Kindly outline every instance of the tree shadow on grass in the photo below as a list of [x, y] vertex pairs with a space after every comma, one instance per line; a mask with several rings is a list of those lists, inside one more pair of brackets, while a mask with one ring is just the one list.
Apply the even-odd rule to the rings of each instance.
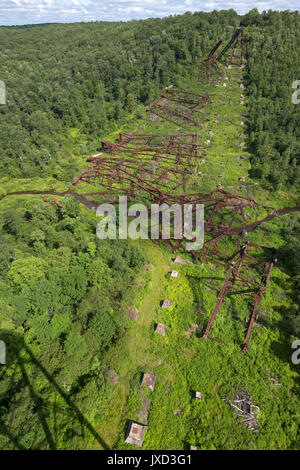
[[[37, 367], [55, 389], [68, 406], [73, 413], [79, 425], [87, 430], [102, 447], [104, 450], [109, 450], [107, 443], [102, 439], [88, 420], [82, 413], [78, 407], [74, 404], [71, 398], [60, 386], [49, 372], [45, 368], [42, 364], [35, 356], [31, 350], [25, 343], [21, 335], [8, 330], [0, 330], [0, 339], [6, 344], [6, 364], [0, 367], [9, 367], [15, 364], [19, 366], [23, 380], [29, 390], [30, 395], [43, 430], [48, 445], [51, 450], [56, 450], [56, 438], [51, 431], [47, 422], [47, 410], [43, 399], [37, 395], [26, 371], [26, 363], [29, 362]], [[0, 433], [6, 435], [15, 447], [17, 449], [25, 449], [15, 436], [13, 436], [5, 423], [1, 419], [0, 414]], [[24, 352], [28, 354], [29, 360], [24, 358]]]

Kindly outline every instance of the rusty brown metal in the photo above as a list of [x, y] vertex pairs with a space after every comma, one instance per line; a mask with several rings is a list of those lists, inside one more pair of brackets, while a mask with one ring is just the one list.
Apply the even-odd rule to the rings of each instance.
[[188, 92], [171, 87], [167, 87], [159, 98], [154, 101], [147, 109], [147, 112], [160, 117], [182, 127], [192, 127], [190, 126], [199, 127], [202, 120], [210, 120], [202, 116], [198, 121], [195, 120], [196, 114], [202, 112], [204, 106], [211, 102], [210, 97], [213, 95], [209, 94], [200, 95], [196, 93]]
[[[141, 191], [147, 195], [148, 200], [153, 200], [157, 194], [159, 202], [162, 198], [169, 199], [172, 191], [181, 187], [186, 191], [186, 186], [190, 177], [194, 174], [197, 160], [206, 154], [207, 145], [197, 143], [198, 136], [194, 133], [186, 134], [179, 134], [175, 133], [164, 135], [155, 134], [149, 135], [120, 133], [117, 144], [105, 141], [101, 141], [101, 152], [88, 158], [87, 161], [94, 163], [72, 182], [74, 186], [83, 181], [90, 183], [95, 182], [107, 190], [139, 196]], [[188, 96], [195, 95], [188, 93]]]
[[[101, 151], [86, 160], [93, 164], [73, 181], [73, 185], [77, 185], [81, 182], [96, 183], [101, 189], [99, 195], [127, 195], [128, 200], [139, 199], [148, 202], [185, 205], [192, 203], [194, 212], [196, 204], [204, 204], [206, 217], [205, 224], [206, 241], [200, 253], [192, 251], [194, 258], [200, 257], [203, 262], [209, 260], [229, 268], [203, 336], [218, 342], [222, 340], [209, 336], [216, 316], [226, 296], [238, 285], [247, 286], [255, 291], [253, 310], [246, 334], [243, 352], [247, 351], [251, 333], [263, 292], [267, 289], [275, 259], [258, 257], [256, 252], [270, 248], [244, 241], [248, 232], [273, 215], [259, 221], [251, 221], [257, 205], [255, 200], [225, 191], [219, 188], [209, 192], [187, 193], [186, 188], [189, 177], [193, 176], [199, 157], [205, 155], [208, 146], [198, 143], [198, 134], [191, 132], [184, 134], [177, 133], [159, 134], [119, 133], [118, 143], [101, 142]], [[202, 118], [198, 119], [198, 115], [210, 101], [211, 95], [188, 92], [176, 88], [168, 87], [146, 110], [151, 113], [183, 127], [199, 126]], [[244, 42], [242, 29], [232, 39], [226, 50], [233, 46], [233, 51], [228, 62], [234, 59], [237, 48], [241, 49], [241, 62], [242, 64]], [[217, 74], [220, 70], [214, 54], [220, 45], [220, 40], [206, 59], [208, 69], [207, 74], [211, 80], [213, 67]], [[233, 254], [224, 253], [220, 247], [225, 237], [236, 245]], [[183, 237], [179, 240], [171, 237], [175, 253], [186, 240], [182, 226]], [[162, 239], [161, 229], [158, 237]], [[254, 249], [254, 254], [249, 252]]]
[[[242, 352], [246, 354], [249, 344], [250, 336], [255, 319], [258, 306], [262, 299], [263, 292], [267, 289], [274, 264], [277, 260], [273, 256], [274, 248], [256, 244], [249, 241], [245, 244], [231, 256], [230, 266], [219, 294], [214, 308], [202, 338], [209, 338], [213, 323], [220, 308], [226, 296], [234, 289], [236, 285], [241, 285], [256, 291], [253, 301], [254, 305], [248, 327], [244, 345]], [[256, 251], [260, 251], [269, 250], [270, 253], [268, 257], [257, 258], [249, 253], [252, 248]], [[259, 279], [259, 273], [262, 269], [262, 274]]]
[[213, 48], [205, 59], [200, 62], [200, 68], [198, 80], [199, 84], [206, 83], [214, 82], [222, 77], [223, 73], [215, 57], [215, 53], [222, 43], [221, 39]]

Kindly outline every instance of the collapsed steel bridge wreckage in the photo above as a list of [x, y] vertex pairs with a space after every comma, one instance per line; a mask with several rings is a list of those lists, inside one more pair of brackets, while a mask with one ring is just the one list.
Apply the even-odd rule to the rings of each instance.
[[[207, 57], [201, 61], [200, 66], [199, 79], [199, 83], [210, 82], [215, 82], [223, 76], [223, 71], [221, 67], [220, 68], [221, 61], [225, 56], [227, 68], [233, 65], [237, 65], [242, 66], [244, 58], [244, 29], [242, 24], [234, 33], [230, 40], [221, 51], [218, 55], [216, 54], [220, 47], [223, 42], [222, 40], [219, 40], [209, 53]], [[232, 47], [232, 52], [229, 57], [226, 54]], [[237, 59], [237, 62], [234, 62], [234, 59]]]
[[[103, 189], [98, 195], [127, 196], [128, 201], [136, 199], [159, 204], [163, 203], [184, 205], [193, 203], [193, 211], [196, 204], [204, 204], [206, 217], [205, 226], [206, 241], [201, 252], [192, 251], [193, 256], [203, 262], [208, 261], [223, 265], [228, 271], [203, 336], [221, 343], [222, 341], [210, 335], [215, 318], [226, 296], [230, 295], [237, 288], [248, 288], [238, 293], [245, 295], [254, 292], [252, 313], [248, 322], [244, 345], [242, 352], [246, 354], [251, 333], [257, 314], [257, 308], [268, 285], [273, 267], [276, 262], [275, 249], [243, 241], [247, 235], [246, 228], [256, 228], [257, 222], [245, 226], [245, 221], [253, 219], [257, 205], [256, 201], [218, 188], [208, 193], [186, 193], [187, 181], [195, 175], [199, 158], [205, 156], [208, 145], [197, 144], [197, 133], [150, 134], [126, 133], [120, 132], [117, 144], [101, 141], [101, 151], [87, 160], [93, 164], [74, 180], [73, 185], [83, 182], [99, 184]], [[150, 120], [155, 120], [160, 117], [183, 128], [199, 127], [205, 118], [203, 114], [204, 106], [211, 102], [211, 94], [202, 95], [177, 89], [171, 86], [166, 88], [162, 95], [147, 108]], [[199, 77], [200, 81], [206, 78], [212, 83], [222, 76], [220, 62], [232, 46], [232, 53], [227, 59], [227, 66], [231, 66], [239, 48], [238, 65], [242, 66], [244, 53], [244, 42], [243, 27], [240, 26], [227, 44], [216, 57], [216, 53], [223, 41], [216, 44], [202, 64]], [[237, 243], [235, 252], [229, 257], [218, 246], [227, 237], [228, 241]], [[186, 240], [183, 226], [181, 239], [176, 239], [173, 232], [173, 251], [176, 252]], [[159, 239], [163, 238], [160, 225]]]
[[185, 191], [188, 179], [192, 176], [196, 168], [197, 159], [206, 155], [207, 146], [197, 144], [197, 134], [175, 135], [156, 135], [130, 134], [120, 133], [118, 145], [103, 141], [101, 142], [102, 148], [100, 153], [91, 157], [87, 161], [95, 163], [72, 182], [75, 186], [81, 181], [91, 182], [96, 180], [107, 192], [119, 194], [120, 190], [127, 195], [129, 200], [134, 196], [145, 197], [158, 200], [164, 199], [166, 190], [174, 190], [183, 186]]

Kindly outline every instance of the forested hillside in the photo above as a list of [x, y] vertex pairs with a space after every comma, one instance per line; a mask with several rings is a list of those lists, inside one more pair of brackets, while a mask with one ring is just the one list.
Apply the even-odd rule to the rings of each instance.
[[[189, 64], [196, 64], [221, 35], [228, 36], [238, 24], [240, 18], [232, 11], [216, 12], [211, 14], [199, 13], [167, 18], [125, 23], [92, 23], [88, 24], [52, 25], [18, 28], [0, 28], [0, 40], [2, 55], [0, 75], [7, 88], [7, 106], [0, 108], [0, 131], [1, 151], [0, 174], [22, 177], [53, 175], [62, 180], [72, 179], [76, 172], [76, 162], [72, 157], [72, 151], [79, 155], [96, 150], [101, 137], [119, 126], [125, 113], [132, 112], [137, 103], [148, 103], [155, 98], [164, 86], [171, 83], [176, 84], [176, 79], [189, 73]], [[64, 147], [65, 140], [74, 129], [85, 138], [73, 139], [73, 148]]]
[[269, 183], [275, 188], [283, 188], [287, 185], [299, 185], [300, 181], [300, 107], [292, 103], [291, 97], [293, 92], [292, 83], [299, 78], [300, 70], [300, 34], [299, 13], [276, 12], [260, 15], [252, 11], [244, 20], [245, 25], [249, 25], [247, 37], [247, 94], [249, 98], [249, 118], [248, 122], [249, 144], [252, 154], [252, 175]]

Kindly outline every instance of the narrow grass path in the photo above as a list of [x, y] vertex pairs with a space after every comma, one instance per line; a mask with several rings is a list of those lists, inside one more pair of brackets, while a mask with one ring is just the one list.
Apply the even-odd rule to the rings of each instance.
[[[148, 287], [148, 291], [140, 306], [140, 316], [136, 323], [119, 342], [117, 348], [118, 359], [120, 362], [119, 377], [119, 381], [106, 408], [101, 423], [97, 428], [97, 432], [112, 450], [121, 432], [123, 414], [126, 413], [126, 404], [131, 391], [130, 380], [141, 366], [149, 367], [153, 367], [157, 359], [153, 351], [151, 338], [153, 329], [153, 323], [157, 320], [156, 315], [157, 309], [162, 298], [166, 283], [165, 275], [168, 272], [170, 259], [164, 253], [162, 249], [151, 241], [143, 241], [150, 261], [153, 266], [152, 271], [152, 279]], [[96, 442], [95, 449], [101, 449], [100, 443]]]

